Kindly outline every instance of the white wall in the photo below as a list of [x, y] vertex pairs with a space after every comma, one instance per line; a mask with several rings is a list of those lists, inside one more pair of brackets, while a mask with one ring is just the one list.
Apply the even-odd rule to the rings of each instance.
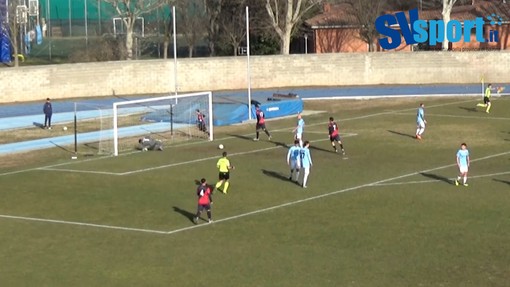
[[[510, 82], [510, 75], [506, 69], [510, 60], [510, 52], [498, 51], [494, 52], [415, 52], [353, 53], [259, 56], [251, 57], [252, 89], [291, 87], [357, 85], [402, 84], [479, 83], [483, 74], [487, 82]], [[162, 60], [127, 61], [37, 66], [0, 69], [0, 103], [40, 100], [49, 97], [55, 99], [112, 95], [113, 90], [117, 95], [173, 93], [174, 89], [173, 60]], [[208, 58], [178, 59], [178, 92], [214, 90], [234, 90], [247, 88], [246, 57], [218, 57]]]

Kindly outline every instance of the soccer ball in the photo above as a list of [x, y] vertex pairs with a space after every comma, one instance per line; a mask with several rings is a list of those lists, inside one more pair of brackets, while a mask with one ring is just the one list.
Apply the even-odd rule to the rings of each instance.
[[63, 131], [67, 131], [67, 127], [65, 125], [63, 128]]
[[224, 148], [223, 144], [219, 144], [218, 148], [221, 150]]

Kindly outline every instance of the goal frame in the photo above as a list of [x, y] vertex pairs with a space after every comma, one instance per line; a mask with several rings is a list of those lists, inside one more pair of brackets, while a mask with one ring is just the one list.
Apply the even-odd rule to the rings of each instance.
[[156, 101], [177, 99], [190, 97], [201, 96], [207, 96], [209, 106], [208, 107], [209, 118], [208, 121], [209, 141], [212, 141], [214, 139], [213, 134], [213, 121], [212, 96], [212, 91], [206, 91], [204, 92], [188, 93], [186, 94], [167, 96], [143, 99], [118, 102], [113, 103], [113, 139], [114, 151], [113, 156], [118, 156], [119, 151], [118, 144], [118, 107], [122, 106], [135, 104], [139, 104]]

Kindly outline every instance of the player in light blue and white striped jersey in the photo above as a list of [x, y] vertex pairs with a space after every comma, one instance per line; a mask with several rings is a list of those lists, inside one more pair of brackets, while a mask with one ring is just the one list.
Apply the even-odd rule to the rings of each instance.
[[310, 143], [308, 142], [310, 141], [305, 141], [303, 144], [303, 148], [301, 148], [300, 152], [301, 162], [301, 166], [304, 171], [304, 173], [302, 187], [305, 188], [307, 187], [307, 182], [310, 171], [310, 169], [313, 164], [312, 165], [312, 160], [309, 148]]
[[427, 122], [425, 119], [424, 112], [424, 104], [422, 103], [420, 103], [420, 105], [417, 111], [417, 116], [416, 123], [417, 121], [416, 139], [422, 139], [422, 135], [425, 129]]
[[296, 172], [296, 182], [298, 181], [299, 177], [301, 163], [300, 158], [300, 151], [301, 149], [299, 145], [299, 140], [295, 140], [294, 142], [294, 146], [291, 146], [288, 151], [287, 158], [287, 163], [290, 167], [290, 173], [289, 180], [293, 181], [293, 174], [295, 170]]
[[298, 115], [298, 120], [297, 125], [293, 130], [293, 131], [295, 134], [295, 139], [299, 141], [300, 148], [301, 147], [303, 147], [303, 141], [302, 141], [305, 123], [305, 122], [302, 118], [302, 116], [300, 112]]

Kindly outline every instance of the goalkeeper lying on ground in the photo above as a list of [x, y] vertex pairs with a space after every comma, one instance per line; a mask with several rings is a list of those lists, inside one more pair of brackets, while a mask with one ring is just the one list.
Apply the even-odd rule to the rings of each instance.
[[144, 137], [139, 139], [138, 142], [138, 144], [136, 148], [139, 150], [145, 151], [150, 150], [157, 150], [162, 151], [163, 149], [163, 143], [159, 140], [154, 139], [148, 136], [144, 136]]

